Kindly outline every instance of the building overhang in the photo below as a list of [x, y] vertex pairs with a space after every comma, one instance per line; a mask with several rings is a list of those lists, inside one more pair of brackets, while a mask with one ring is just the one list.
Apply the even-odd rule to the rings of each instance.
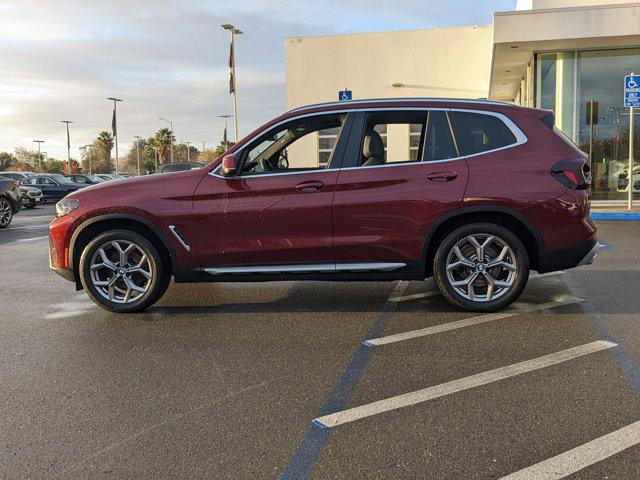
[[489, 95], [489, 99], [513, 102], [517, 96], [522, 81], [526, 75], [526, 69], [535, 52], [636, 47], [640, 47], [640, 3], [507, 12], [494, 14], [493, 49]]

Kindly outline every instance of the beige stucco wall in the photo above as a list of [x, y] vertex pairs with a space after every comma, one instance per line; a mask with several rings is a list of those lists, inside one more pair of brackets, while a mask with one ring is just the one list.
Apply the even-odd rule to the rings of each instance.
[[517, 0], [516, 10], [521, 10], [532, 9], [534, 10], [560, 8], [568, 8], [585, 6], [608, 5], [621, 4], [636, 3], [638, 0]]
[[[492, 26], [471, 26], [441, 29], [384, 32], [328, 36], [287, 38], [285, 42], [286, 50], [286, 80], [287, 104], [289, 108], [315, 103], [338, 100], [338, 91], [348, 88], [352, 90], [354, 99], [398, 97], [457, 97], [476, 98], [488, 96], [489, 78], [492, 47]], [[391, 128], [388, 137], [389, 148], [401, 157], [404, 150], [408, 156], [408, 128]], [[304, 158], [317, 158], [317, 137], [311, 136], [306, 142]], [[393, 87], [393, 83], [401, 83], [402, 87]]]

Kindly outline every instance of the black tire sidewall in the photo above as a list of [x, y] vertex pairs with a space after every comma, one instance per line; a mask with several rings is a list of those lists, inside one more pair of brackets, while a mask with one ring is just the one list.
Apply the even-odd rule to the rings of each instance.
[[[90, 242], [83, 250], [79, 264], [80, 280], [86, 292], [95, 303], [107, 310], [118, 313], [129, 313], [142, 311], [157, 301], [164, 292], [163, 287], [166, 281], [167, 274], [164, 270], [162, 261], [157, 249], [147, 238], [140, 234], [129, 230], [111, 230], [101, 234]], [[149, 259], [152, 273], [152, 282], [147, 292], [134, 302], [124, 304], [113, 302], [105, 298], [99, 293], [91, 280], [90, 271], [91, 260], [96, 251], [105, 244], [115, 240], [124, 240], [132, 242], [141, 247]]]
[[4, 209], [4, 203], [8, 204], [9, 206], [9, 221], [5, 224], [4, 225], [0, 224], [0, 228], [4, 228], [8, 227], [11, 223], [13, 218], [13, 206], [12, 206], [10, 201], [4, 198], [0, 199], [0, 209]]
[[[433, 268], [435, 281], [440, 291], [451, 304], [464, 309], [485, 312], [489, 312], [499, 310], [508, 306], [519, 297], [527, 284], [529, 273], [529, 259], [526, 249], [515, 233], [503, 226], [490, 223], [474, 223], [459, 227], [449, 234], [445, 238], [438, 247], [434, 260]], [[475, 302], [460, 296], [449, 283], [446, 273], [447, 258], [451, 249], [460, 239], [473, 234], [488, 234], [497, 236], [507, 243], [517, 257], [518, 267], [514, 285], [508, 293], [494, 300], [487, 302]]]

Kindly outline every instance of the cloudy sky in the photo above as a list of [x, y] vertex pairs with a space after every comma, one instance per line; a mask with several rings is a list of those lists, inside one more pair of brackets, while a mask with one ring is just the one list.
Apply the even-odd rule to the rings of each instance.
[[125, 100], [118, 107], [120, 155], [127, 152], [134, 135], [150, 136], [164, 124], [157, 118], [162, 116], [173, 121], [177, 140], [191, 142], [201, 148], [203, 140], [210, 146], [221, 139], [222, 124], [216, 115], [232, 112], [232, 100], [228, 93], [228, 33], [219, 27], [221, 23], [232, 23], [245, 32], [236, 41], [240, 134], [247, 133], [285, 109], [284, 42], [285, 37], [391, 30], [431, 28], [491, 23], [492, 11], [514, 10], [516, 0], [325, 0], [319, 1], [295, 0], [152, 0], [0, 0], [0, 151], [12, 151], [19, 146], [34, 148], [33, 138], [45, 140], [43, 151], [56, 158], [66, 158], [66, 140], [63, 120], [71, 120], [72, 156], [78, 156], [77, 147], [91, 142], [100, 130], [110, 130], [112, 104], [105, 97], [116, 96]]

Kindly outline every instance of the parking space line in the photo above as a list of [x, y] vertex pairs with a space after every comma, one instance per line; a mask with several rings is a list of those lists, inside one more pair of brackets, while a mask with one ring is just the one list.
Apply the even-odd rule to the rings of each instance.
[[572, 297], [559, 301], [553, 301], [535, 305], [530, 305], [506, 311], [486, 314], [452, 322], [425, 328], [367, 340], [363, 342], [365, 346], [374, 347], [431, 335], [475, 325], [489, 322], [524, 314], [554, 308], [560, 306], [572, 304], [582, 301], [582, 299]]
[[[373, 350], [361, 344], [319, 412], [320, 416], [341, 410], [345, 406], [349, 396], [356, 386], [373, 354]], [[320, 454], [328, 438], [329, 431], [319, 427], [315, 424], [312, 424], [305, 437], [295, 452], [279, 478], [282, 480], [307, 478], [312, 468]], [[382, 334], [397, 307], [396, 303], [387, 300], [369, 332], [370, 337], [373, 331]], [[408, 281], [398, 281], [389, 298], [402, 297], [408, 285]]]
[[49, 237], [47, 234], [46, 236], [32, 237], [31, 238], [21, 239], [15, 240], [11, 242], [6, 242], [9, 243], [16, 243], [33, 241], [45, 239], [48, 239]]
[[624, 450], [640, 443], [640, 421], [632, 424], [551, 458], [543, 461], [502, 478], [502, 480], [554, 480], [563, 478], [614, 455]]
[[533, 359], [521, 362], [427, 388], [378, 401], [316, 418], [312, 422], [321, 428], [326, 429], [382, 413], [410, 406], [465, 390], [484, 385], [532, 371], [561, 363], [593, 353], [615, 347], [616, 343], [600, 340], [583, 345]]

